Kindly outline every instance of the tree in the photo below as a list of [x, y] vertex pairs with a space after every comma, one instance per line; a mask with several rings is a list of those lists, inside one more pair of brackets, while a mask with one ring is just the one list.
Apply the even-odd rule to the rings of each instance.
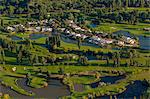
[[128, 8], [129, 0], [125, 0], [125, 7]]
[[149, 67], [150, 67], [150, 61], [148, 60], [146, 60], [146, 66]]
[[57, 47], [60, 47], [61, 45], [60, 36], [59, 33], [56, 37], [56, 43]]
[[113, 0], [112, 3], [113, 11], [116, 10], [116, 0]]
[[138, 21], [138, 11], [132, 11], [130, 14], [129, 21], [130, 19], [130, 23], [135, 25]]
[[117, 66], [120, 66], [120, 53], [118, 51], [116, 55], [117, 61]]
[[113, 57], [114, 65], [113, 63], [114, 67], [116, 67], [120, 66], [120, 53], [119, 52], [115, 52], [114, 54], [113, 52]]
[[31, 74], [29, 73], [27, 73], [26, 76], [28, 79], [30, 78]]
[[50, 44], [47, 46], [51, 47], [48, 49], [54, 50], [56, 46], [57, 47], [60, 47], [61, 46], [60, 37], [57, 35], [58, 36], [54, 35], [56, 36], [52, 36], [47, 39], [46, 40], [46, 44]]
[[17, 63], [21, 64], [20, 63], [22, 62], [23, 54], [21, 50], [20, 50], [17, 56]]
[[0, 62], [1, 64], [5, 64], [5, 54], [4, 50], [0, 45]]
[[2, 19], [0, 19], [0, 24], [2, 28], [4, 25], [4, 20]]
[[106, 59], [106, 63], [108, 67], [109, 65], [109, 57], [107, 55]]
[[119, 14], [117, 17], [117, 21], [118, 23], [122, 23], [123, 19], [122, 15]]
[[29, 57], [29, 61], [30, 65], [33, 65], [34, 63], [35, 56], [32, 54], [30, 54]]
[[43, 58], [41, 60], [43, 65], [47, 64], [46, 63], [45, 57], [41, 57]]
[[80, 56], [78, 60], [78, 63], [82, 65], [86, 65], [88, 61], [88, 58], [84, 56]]
[[103, 15], [103, 13], [101, 9], [97, 11], [98, 17], [99, 18], [101, 18]]
[[41, 6], [40, 4], [39, 11], [39, 19], [41, 20], [45, 18], [47, 18], [47, 9], [45, 5], [43, 3]]
[[130, 64], [130, 66], [133, 65], [133, 54], [130, 50], [129, 54]]
[[101, 74], [98, 72], [96, 72], [95, 76], [98, 80], [100, 78]]
[[121, 0], [117, 0], [116, 2], [117, 6], [118, 9], [122, 8], [122, 1]]
[[57, 47], [60, 47], [61, 46], [60, 35], [55, 28], [54, 30], [53, 28], [52, 35], [47, 38], [45, 42], [47, 45], [49, 49], [50, 50], [54, 50], [56, 46]]
[[78, 47], [80, 50], [81, 46], [81, 38], [79, 37], [77, 39], [78, 43]]
[[140, 2], [142, 3], [140, 4], [142, 8], [144, 8], [145, 0], [141, 0]]
[[22, 14], [24, 10], [24, 9], [20, 7], [17, 9], [17, 13]]
[[37, 55], [35, 55], [35, 63], [39, 63], [39, 56]]
[[64, 69], [63, 68], [59, 68], [58, 74], [59, 73], [61, 75], [65, 74], [64, 73]]
[[69, 20], [74, 20], [74, 16], [71, 12], [68, 17]]
[[25, 44], [28, 49], [32, 49], [32, 43], [30, 39], [26, 39], [25, 42]]
[[46, 74], [48, 78], [50, 77], [51, 73], [50, 71], [47, 71]]
[[129, 50], [128, 52], [129, 54], [130, 66], [133, 66], [138, 65], [138, 64], [135, 59], [136, 58], [138, 57], [136, 50], [132, 49], [134, 50]]
[[9, 11], [8, 9], [9, 15], [10, 16], [12, 16], [14, 13], [15, 7], [13, 6], [9, 6]]

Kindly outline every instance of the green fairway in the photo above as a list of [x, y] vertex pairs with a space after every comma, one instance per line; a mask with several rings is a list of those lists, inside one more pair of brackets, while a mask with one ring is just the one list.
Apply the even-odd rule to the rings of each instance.
[[38, 77], [34, 77], [34, 76], [30, 78], [29, 85], [30, 86], [34, 88], [40, 88], [44, 87], [44, 83], [46, 83], [46, 79]]

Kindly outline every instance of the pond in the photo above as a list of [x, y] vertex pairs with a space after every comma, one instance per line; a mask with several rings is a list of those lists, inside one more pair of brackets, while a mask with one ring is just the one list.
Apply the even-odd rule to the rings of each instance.
[[[129, 85], [130, 86], [125, 87], [128, 89], [123, 92], [123, 93], [116, 95], [117, 99], [134, 99], [135, 96], [136, 98], [137, 99], [141, 99], [142, 94], [146, 91], [148, 87], [143, 84], [142, 81], [135, 81], [134, 83]], [[97, 97], [97, 99], [100, 99], [98, 98], [103, 99], [110, 99], [110, 96], [105, 96], [101, 97]], [[113, 95], [112, 97], [114, 99], [115, 99]]]
[[8, 88], [1, 86], [0, 86], [2, 90], [1, 89], [2, 93], [6, 93], [13, 97], [13, 98], [24, 99], [29, 99], [40, 98], [44, 98], [57, 99], [62, 96], [65, 96], [70, 95], [70, 91], [69, 91], [67, 86], [63, 84], [62, 84], [61, 80], [51, 79], [48, 81], [48, 86], [46, 87], [37, 89], [29, 87], [28, 85], [27, 87], [27, 79], [19, 79], [17, 82], [20, 87], [29, 92], [32, 92], [36, 94], [36, 95], [32, 97], [28, 96], [22, 95], [12, 90], [11, 90]]
[[92, 28], [96, 28], [97, 26], [97, 24], [90, 24], [89, 26]]
[[109, 84], [107, 83], [112, 84], [113, 84], [117, 82], [117, 81], [125, 78], [125, 76], [123, 75], [119, 76], [108, 76], [100, 77], [100, 81], [93, 83], [91, 85], [92, 88], [96, 88], [101, 84], [99, 83], [104, 83]]
[[38, 39], [44, 37], [48, 37], [48, 35], [44, 34], [32, 34], [28, 37], [32, 40]]
[[[29, 39], [34, 40], [44, 37], [48, 37], [48, 35], [44, 34], [31, 34], [30, 36], [29, 34]], [[16, 36], [11, 36], [11, 39], [15, 41], [22, 40], [23, 40], [23, 38]]]
[[150, 50], [150, 35], [149, 37], [143, 36], [139, 36], [139, 41], [140, 47], [141, 49]]
[[16, 36], [12, 36], [11, 39], [16, 41], [19, 40], [24, 40], [20, 37]]
[[[77, 44], [77, 40], [73, 40], [73, 39], [66, 37], [68, 36], [62, 35], [61, 36], [61, 40], [67, 43], [70, 43]], [[97, 45], [85, 42], [82, 42], [81, 45], [84, 46], [91, 46], [97, 48], [101, 48]]]
[[132, 37], [134, 36], [130, 34], [130, 32], [122, 30], [120, 30], [118, 31], [113, 33], [114, 37], [116, 35], [122, 35], [128, 37]]

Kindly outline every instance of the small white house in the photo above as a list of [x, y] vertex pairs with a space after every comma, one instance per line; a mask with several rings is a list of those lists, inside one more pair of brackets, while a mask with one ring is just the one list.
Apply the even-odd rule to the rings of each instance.
[[7, 31], [11, 31], [14, 32], [15, 30], [15, 28], [9, 26], [5, 29], [7, 29]]
[[105, 39], [105, 41], [108, 45], [109, 44], [113, 43], [113, 40], [109, 39]]
[[13, 67], [12, 70], [14, 73], [17, 69], [17, 67]]
[[129, 37], [124, 37], [124, 41], [129, 44], [135, 44], [136, 42], [136, 40]]
[[126, 45], [125, 44], [123, 41], [119, 41], [118, 40], [117, 45], [122, 46]]
[[41, 27], [37, 27], [35, 28], [39, 33], [41, 31]]
[[52, 28], [44, 27], [42, 28], [42, 32], [51, 32], [52, 30]]

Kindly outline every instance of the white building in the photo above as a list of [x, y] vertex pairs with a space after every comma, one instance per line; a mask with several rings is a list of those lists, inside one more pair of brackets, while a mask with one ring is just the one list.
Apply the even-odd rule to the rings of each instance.
[[14, 32], [15, 30], [15, 28], [9, 26], [5, 29], [7, 29], [7, 31], [11, 31]]

